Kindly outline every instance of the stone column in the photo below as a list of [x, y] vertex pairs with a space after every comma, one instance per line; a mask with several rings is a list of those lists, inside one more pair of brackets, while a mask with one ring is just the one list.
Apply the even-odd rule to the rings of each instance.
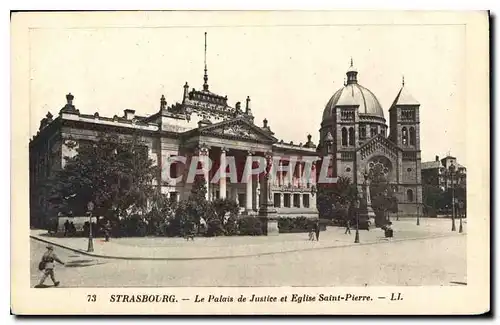
[[262, 198], [261, 207], [259, 211], [259, 215], [266, 218], [267, 226], [267, 235], [279, 235], [278, 223], [276, 214], [277, 212], [273, 205], [272, 199], [271, 182], [271, 177], [270, 172], [272, 169], [272, 153], [267, 153], [266, 158], [267, 166], [265, 174], [263, 178], [263, 182], [261, 188]]
[[253, 192], [252, 177], [251, 173], [252, 165], [252, 155], [253, 153], [249, 151], [247, 156], [246, 158], [245, 167], [245, 171], [248, 171], [248, 173], [246, 181], [246, 210], [247, 214], [251, 212], [253, 209], [253, 200], [252, 202], [253, 195], [252, 190]]
[[283, 166], [281, 158], [279, 161], [279, 178], [278, 176], [279, 181], [277, 182], [279, 182], [279, 186], [283, 186], [284, 185], [283, 183], [284, 179], [283, 181], [283, 175], [282, 168]]
[[226, 197], [226, 148], [222, 147], [221, 149], [220, 162], [220, 172], [219, 193], [219, 198], [221, 199], [225, 199]]
[[257, 182], [255, 190], [255, 210], [258, 210], [260, 206], [260, 187], [261, 183], [258, 176], [257, 177]]
[[210, 184], [208, 164], [209, 164], [209, 149], [206, 145], [201, 145], [199, 149], [200, 160], [202, 164], [203, 176], [205, 180], [206, 184], [206, 200], [210, 200]]
[[239, 207], [239, 202], [238, 191], [236, 187], [233, 187], [232, 192], [233, 199], [238, 205]]
[[300, 192], [299, 197], [299, 208], [303, 208], [303, 194], [304, 193]]
[[301, 188], [302, 186], [302, 178], [303, 170], [303, 166], [301, 161], [299, 161], [298, 164], [298, 174], [299, 172], [298, 179], [298, 187]]
[[284, 207], [284, 193], [280, 193], [279, 196], [280, 194], [280, 202], [279, 207], [282, 208]]
[[288, 185], [291, 187], [293, 187], [293, 175], [295, 171], [294, 160], [293, 162], [290, 158], [288, 161], [288, 172], [287, 176], [288, 180]]

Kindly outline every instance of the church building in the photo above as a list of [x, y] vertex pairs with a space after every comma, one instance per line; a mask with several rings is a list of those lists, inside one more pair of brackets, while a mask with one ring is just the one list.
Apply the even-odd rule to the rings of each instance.
[[318, 146], [318, 153], [322, 156], [332, 155], [330, 170], [335, 177], [348, 177], [356, 184], [360, 193], [364, 193], [363, 185], [365, 181], [365, 175], [369, 175], [371, 170], [378, 166], [377, 170], [382, 171], [398, 201], [398, 210], [405, 215], [415, 215], [421, 212], [420, 206], [422, 202], [420, 134], [420, 119], [419, 114], [420, 104], [410, 94], [404, 84], [404, 79], [401, 87], [389, 109], [390, 126], [387, 125], [382, 106], [373, 92], [358, 83], [358, 72], [354, 67], [351, 58], [351, 64], [347, 72], [347, 78], [343, 87], [335, 92], [324, 108], [320, 131], [320, 142]]

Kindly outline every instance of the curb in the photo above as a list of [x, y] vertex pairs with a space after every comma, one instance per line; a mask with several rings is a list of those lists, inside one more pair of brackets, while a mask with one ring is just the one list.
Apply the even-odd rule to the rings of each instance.
[[32, 239], [49, 244], [84, 255], [98, 258], [107, 259], [127, 260], [146, 261], [179, 261], [202, 260], [214, 260], [235, 258], [239, 258], [263, 256], [279, 254], [294, 253], [296, 252], [317, 250], [362, 246], [384, 244], [407, 241], [425, 240], [465, 235], [466, 233], [461, 234], [456, 234], [438, 235], [426, 237], [416, 238], [394, 239], [380, 242], [354, 243], [350, 243], [342, 245], [319, 247], [312, 247], [274, 252], [267, 252], [255, 254], [237, 255], [216, 256], [198, 257], [152, 257], [136, 257], [118, 256], [94, 254], [81, 250], [76, 249], [49, 241], [36, 236], [30, 235]]

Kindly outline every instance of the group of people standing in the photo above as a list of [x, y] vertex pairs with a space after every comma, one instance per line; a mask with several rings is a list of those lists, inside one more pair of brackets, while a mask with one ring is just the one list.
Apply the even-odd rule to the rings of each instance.
[[66, 238], [69, 234], [69, 236], [74, 236], [76, 233], [76, 228], [73, 222], [69, 222], [69, 220], [66, 220], [64, 224], [64, 235]]

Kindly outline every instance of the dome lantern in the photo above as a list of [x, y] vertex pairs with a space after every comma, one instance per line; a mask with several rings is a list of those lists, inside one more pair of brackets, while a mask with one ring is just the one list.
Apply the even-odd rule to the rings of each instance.
[[346, 74], [347, 74], [347, 84], [357, 84], [357, 75], [358, 73], [356, 69], [354, 68], [353, 64], [353, 60], [351, 57], [350, 66]]

